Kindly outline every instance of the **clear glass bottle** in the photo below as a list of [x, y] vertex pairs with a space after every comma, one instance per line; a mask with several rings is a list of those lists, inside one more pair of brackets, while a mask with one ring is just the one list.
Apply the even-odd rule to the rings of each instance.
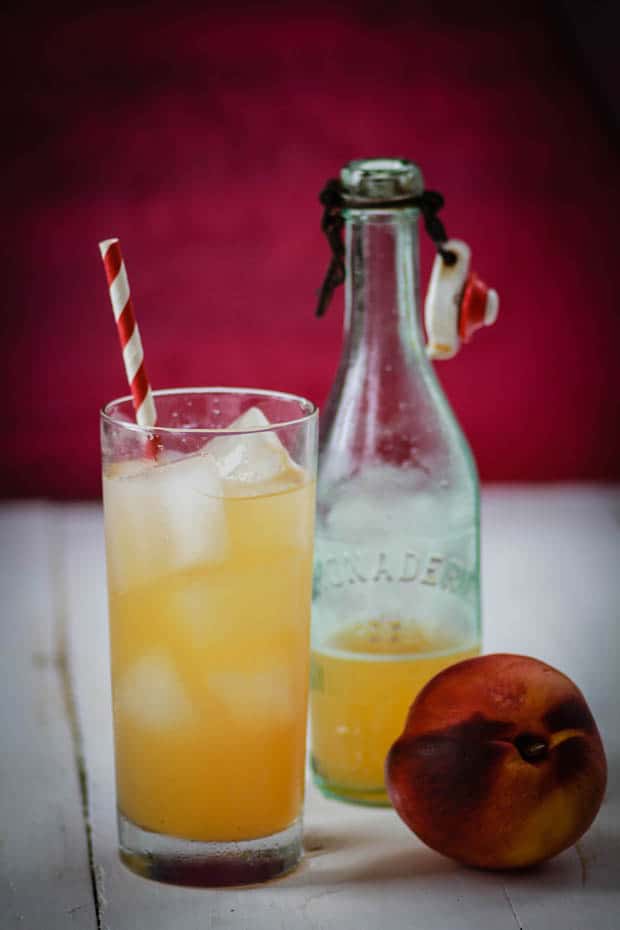
[[311, 762], [315, 780], [325, 794], [368, 804], [388, 804], [382, 769], [386, 753], [403, 728], [409, 706], [424, 683], [446, 666], [480, 652], [479, 536], [479, 484], [472, 455], [427, 357], [419, 316], [418, 208], [392, 204], [395, 195], [410, 199], [423, 191], [422, 173], [412, 163], [395, 159], [350, 162], [341, 172], [346, 239], [346, 301], [343, 356], [321, 421], [312, 631], [311, 702]]

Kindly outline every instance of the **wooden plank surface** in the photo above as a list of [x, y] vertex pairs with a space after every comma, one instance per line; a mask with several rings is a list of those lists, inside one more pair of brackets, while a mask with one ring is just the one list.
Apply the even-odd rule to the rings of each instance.
[[[40, 505], [2, 507], [2, 588], [5, 613], [2, 629], [2, 683], [4, 688], [0, 796], [2, 827], [0, 854], [0, 927], [51, 930], [67, 927], [141, 930], [255, 928], [306, 930], [367, 928], [426, 930], [548, 930], [610, 930], [617, 925], [620, 849], [619, 735], [617, 726], [619, 609], [620, 493], [617, 489], [561, 488], [486, 489], [483, 499], [483, 581], [485, 616], [485, 651], [518, 651], [545, 658], [575, 679], [587, 697], [603, 733], [612, 774], [607, 798], [594, 826], [578, 845], [537, 870], [502, 875], [466, 870], [423, 847], [391, 811], [360, 808], [326, 800], [309, 785], [306, 813], [306, 858], [294, 875], [261, 887], [217, 891], [176, 888], [145, 881], [128, 872], [117, 860], [102, 521], [97, 506], [44, 507]], [[92, 845], [90, 869], [75, 757], [80, 741], [85, 760]], [[64, 613], [68, 617], [70, 694], [58, 650]], [[69, 712], [73, 701], [77, 713], [72, 725]]]
[[535, 873], [512, 874], [506, 884], [524, 930], [555, 926], [567, 930], [610, 930], [618, 927], [620, 911], [620, 732], [618, 725], [620, 637], [620, 489], [585, 486], [525, 487], [511, 489], [489, 488], [483, 496], [483, 595], [485, 630], [484, 652], [507, 651], [534, 655], [560, 668], [580, 686], [598, 723], [607, 753], [609, 776], [607, 794], [596, 822], [578, 844]]
[[102, 926], [112, 930], [182, 928], [281, 928], [310, 930], [368, 928], [426, 930], [515, 930], [547, 930], [549, 926], [570, 930], [612, 930], [620, 904], [617, 844], [619, 828], [617, 765], [619, 750], [616, 724], [618, 617], [618, 518], [620, 495], [616, 489], [561, 488], [489, 489], [483, 497], [483, 571], [485, 618], [485, 651], [516, 651], [543, 657], [573, 677], [585, 693], [604, 734], [612, 775], [609, 793], [596, 825], [578, 845], [539, 869], [517, 874], [493, 874], [464, 869], [423, 847], [391, 811], [360, 808], [324, 799], [309, 785], [305, 819], [307, 855], [303, 866], [290, 877], [261, 887], [217, 891], [176, 888], [142, 880], [121, 867], [116, 856], [112, 748], [102, 526], [100, 510], [91, 506], [66, 510], [62, 527], [71, 640], [71, 671], [88, 770], [93, 844]]
[[64, 691], [59, 649], [62, 632], [62, 594], [54, 568], [54, 543], [49, 508], [36, 504], [25, 506], [4, 506], [0, 512], [0, 588], [3, 608], [0, 635], [1, 740], [0, 759], [0, 928], [26, 930], [94, 930], [96, 924], [84, 821], [73, 734], [67, 710], [68, 695]]

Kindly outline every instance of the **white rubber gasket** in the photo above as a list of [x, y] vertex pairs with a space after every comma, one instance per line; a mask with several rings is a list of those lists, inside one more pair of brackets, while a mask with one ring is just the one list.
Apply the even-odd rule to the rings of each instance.
[[457, 262], [452, 265], [446, 264], [439, 253], [435, 258], [425, 299], [425, 325], [427, 336], [427, 355], [432, 359], [447, 359], [453, 357], [461, 347], [458, 333], [459, 311], [459, 303], [470, 267], [471, 250], [465, 242], [451, 239], [446, 242], [443, 248], [457, 254]]

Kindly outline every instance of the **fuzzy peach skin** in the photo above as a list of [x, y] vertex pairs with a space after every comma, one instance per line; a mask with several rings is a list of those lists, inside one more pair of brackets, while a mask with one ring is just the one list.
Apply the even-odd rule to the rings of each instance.
[[496, 654], [466, 660], [446, 669], [429, 681], [411, 706], [403, 733], [391, 747], [386, 760], [386, 786], [395, 810], [415, 834], [431, 848], [468, 865], [492, 869], [523, 867], [548, 859], [576, 842], [592, 823], [603, 800], [606, 782], [606, 758], [596, 724], [581, 692], [569, 678], [556, 669], [536, 659], [520, 655]]

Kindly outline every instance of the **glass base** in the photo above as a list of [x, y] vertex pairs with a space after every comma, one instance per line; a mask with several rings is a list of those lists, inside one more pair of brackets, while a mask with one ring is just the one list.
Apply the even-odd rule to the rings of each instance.
[[259, 839], [234, 842], [202, 842], [163, 835], [142, 829], [118, 812], [119, 857], [127, 867], [140, 876], [161, 882], [198, 887], [244, 885], [263, 882], [290, 872], [299, 862], [302, 849], [302, 825], [301, 817], [285, 830]]
[[384, 787], [370, 788], [355, 788], [334, 783], [318, 773], [311, 759], [312, 774], [314, 783], [326, 797], [360, 805], [384, 807], [392, 807], [391, 802]]

